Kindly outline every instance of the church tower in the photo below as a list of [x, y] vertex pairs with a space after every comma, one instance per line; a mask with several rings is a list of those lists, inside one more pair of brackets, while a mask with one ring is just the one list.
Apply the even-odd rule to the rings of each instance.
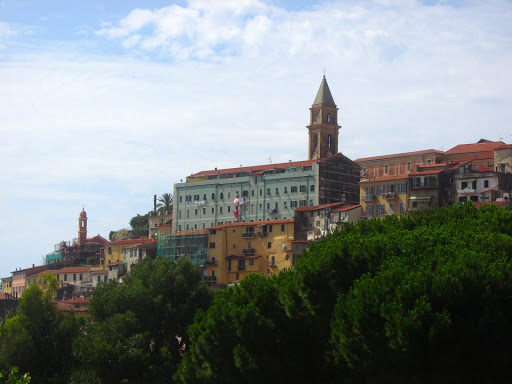
[[338, 153], [338, 134], [341, 127], [337, 123], [337, 114], [338, 110], [329, 89], [326, 79], [324, 75], [314, 102], [310, 110], [310, 123], [307, 127], [309, 131], [309, 159], [324, 158]]
[[78, 223], [78, 245], [80, 246], [85, 245], [87, 238], [87, 216], [84, 207], [79, 216]]

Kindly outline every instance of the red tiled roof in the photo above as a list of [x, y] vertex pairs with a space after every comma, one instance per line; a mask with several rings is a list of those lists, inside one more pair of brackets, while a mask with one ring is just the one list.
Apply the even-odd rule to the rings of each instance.
[[499, 141], [494, 142], [485, 140], [481, 140], [480, 139], [481, 143], [467, 144], [461, 144], [454, 147], [446, 152], [447, 155], [460, 154], [472, 153], [479, 152], [485, 152], [492, 151], [496, 148], [506, 143]]
[[494, 148], [494, 150], [510, 149], [512, 149], [512, 144], [506, 144], [502, 145], [498, 147]]
[[308, 243], [311, 241], [309, 240], [293, 240], [290, 242], [295, 243]]
[[79, 298], [63, 300], [64, 303], [71, 304], [87, 304], [89, 303], [89, 299], [88, 297], [86, 298]]
[[431, 169], [433, 170], [429, 170], [414, 172], [412, 172], [408, 175], [412, 176], [425, 175], [438, 174], [444, 171], [443, 169]]
[[215, 170], [211, 170], [201, 171], [191, 175], [188, 177], [194, 177], [215, 175], [222, 174], [240, 173], [241, 167], [244, 172], [249, 172], [253, 173], [255, 172], [275, 169], [279, 169], [292, 167], [303, 166], [307, 166], [311, 165], [316, 162], [316, 158], [311, 160], [295, 161], [283, 163], [267, 164], [261, 165], [240, 167], [224, 169]]
[[104, 238], [98, 234], [99, 235], [97, 235], [86, 240], [86, 244], [107, 244], [110, 242]]
[[215, 226], [208, 228], [209, 229], [220, 229], [230, 227], [250, 226], [267, 225], [278, 224], [293, 223], [295, 219], [280, 219], [278, 220], [261, 221], [247, 222], [240, 222], [223, 224]]
[[429, 150], [423, 150], [419, 151], [402, 153], [386, 155], [376, 156], [372, 157], [360, 158], [353, 161], [356, 162], [362, 162], [376, 160], [384, 159], [388, 159], [400, 157], [413, 156], [417, 155], [436, 154], [444, 154], [444, 152], [437, 150], [431, 149], [427, 149]]
[[408, 179], [409, 175], [410, 174], [401, 174], [397, 175], [389, 175], [383, 176], [376, 178], [365, 180], [364, 180], [360, 182], [361, 184], [365, 183], [376, 182], [390, 181], [395, 180], [401, 180]]
[[494, 157], [494, 152], [492, 151], [489, 151], [485, 152], [469, 154], [460, 154], [460, 157], [453, 158], [450, 160], [457, 160], [461, 161], [468, 160], [476, 160], [489, 159], [493, 159]]
[[104, 275], [108, 274], [108, 271], [106, 270], [94, 270], [96, 271], [91, 271], [91, 274], [96, 275]]
[[123, 261], [119, 260], [121, 261], [112, 262], [114, 263], [109, 263], [108, 266], [115, 266], [119, 265], [123, 263]]
[[335, 210], [331, 211], [331, 213], [344, 212], [359, 208], [362, 206], [360, 205], [350, 205], [350, 206], [339, 208]]
[[156, 240], [146, 237], [140, 237], [142, 238], [134, 239], [130, 239], [120, 240], [113, 242], [112, 242], [108, 245], [121, 245], [128, 244], [145, 243], [149, 243], [156, 242]]
[[68, 312], [87, 312], [88, 310], [88, 308], [86, 307], [82, 307], [71, 304], [66, 303], [62, 301], [58, 301], [57, 304], [57, 309], [61, 311]]
[[29, 274], [31, 275], [26, 274], [26, 278], [31, 277], [31, 278], [43, 276], [47, 273], [55, 274], [70, 273], [80, 273], [89, 272], [91, 268], [91, 266], [78, 266], [74, 267], [67, 267], [59, 269], [53, 270], [55, 269], [50, 269], [38, 272], [39, 273]]
[[15, 270], [17, 271], [13, 271], [10, 273], [25, 272], [25, 276], [26, 275], [39, 272], [40, 271], [45, 270], [49, 267], [46, 265], [40, 265], [42, 266], [37, 266], [23, 269]]
[[492, 172], [493, 170], [493, 168], [491, 167], [483, 166], [479, 166], [478, 172]]
[[343, 202], [336, 202], [338, 203], [325, 204], [321, 205], [305, 206], [299, 207], [295, 209], [295, 212], [306, 211], [311, 211], [323, 209], [333, 207], [338, 205], [347, 204]]

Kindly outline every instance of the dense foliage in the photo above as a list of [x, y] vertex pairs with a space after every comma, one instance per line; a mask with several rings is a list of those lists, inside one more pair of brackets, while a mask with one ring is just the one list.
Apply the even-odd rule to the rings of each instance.
[[32, 285], [23, 295], [17, 315], [6, 320], [0, 330], [0, 362], [6, 374], [14, 364], [34, 378], [34, 382], [65, 382], [64, 376], [72, 383], [129, 383], [152, 382], [211, 383], [310, 382], [365, 383], [499, 382], [507, 375], [512, 349], [512, 211], [491, 205], [478, 209], [469, 204], [379, 220], [361, 221], [312, 244], [297, 262], [295, 269], [270, 278], [253, 274], [231, 289], [217, 291], [212, 302], [210, 293], [202, 281], [201, 272], [184, 257], [176, 263], [162, 259], [141, 261], [122, 285], [100, 284], [91, 298], [90, 319], [74, 319], [58, 314], [51, 300], [52, 281], [44, 291]]
[[130, 232], [130, 237], [134, 238], [138, 238], [144, 236], [148, 236], [149, 232], [149, 218], [150, 214], [148, 213], [144, 215], [138, 214], [131, 219], [129, 223], [131, 227]]
[[[267, 381], [279, 381], [275, 372], [280, 366], [289, 373], [294, 370], [303, 373], [304, 365], [317, 376], [313, 381], [305, 372], [292, 380], [302, 382], [424, 382], [469, 381], [492, 382], [505, 373], [512, 354], [512, 278], [512, 212], [494, 206], [476, 209], [471, 204], [411, 214], [400, 218], [392, 216], [379, 220], [361, 221], [312, 244], [296, 265], [295, 271], [259, 284], [274, 286], [270, 300], [275, 311], [265, 311], [261, 298], [250, 289], [257, 279], [244, 279], [236, 289], [217, 295], [211, 308], [205, 314], [199, 314], [189, 330], [192, 344], [181, 365], [176, 378], [182, 382], [199, 382], [206, 383], [251, 381], [255, 377], [267, 377]], [[298, 324], [299, 335], [287, 339], [290, 328], [287, 324]], [[256, 324], [248, 320], [250, 308], [261, 320]], [[249, 375], [246, 367], [258, 367], [258, 376]], [[273, 342], [268, 341], [268, 330], [260, 324], [273, 328]], [[291, 370], [286, 362], [289, 356], [297, 359]], [[288, 351], [300, 351], [303, 356], [290, 355]], [[241, 351], [247, 360], [240, 360]]]
[[96, 377], [98, 382], [111, 383], [125, 382], [129, 383], [148, 382], [169, 383], [181, 359], [183, 350], [189, 341], [186, 329], [192, 323], [196, 310], [209, 307], [211, 294], [202, 281], [201, 273], [188, 259], [182, 258], [176, 263], [160, 258], [156, 260], [145, 258], [135, 268], [122, 285], [118, 285], [114, 282], [99, 286], [95, 291], [90, 303], [91, 321], [83, 324], [83, 330], [75, 345], [74, 354], [81, 367], [86, 367], [87, 375], [81, 369], [76, 372], [73, 378], [74, 382], [91, 382], [90, 377]]
[[[0, 362], [3, 372], [10, 372], [9, 379], [15, 380], [17, 373], [12, 371], [10, 367], [18, 367], [21, 372], [29, 372], [34, 382], [39, 383], [67, 383], [67, 378], [72, 368], [72, 341], [78, 331], [76, 319], [71, 315], [65, 315], [57, 310], [53, 300], [57, 283], [54, 277], [47, 275], [48, 284], [43, 291], [38, 285], [33, 284], [24, 292], [19, 304], [16, 315], [7, 319], [0, 328]], [[28, 374], [26, 377], [21, 376], [18, 380], [29, 380]]]

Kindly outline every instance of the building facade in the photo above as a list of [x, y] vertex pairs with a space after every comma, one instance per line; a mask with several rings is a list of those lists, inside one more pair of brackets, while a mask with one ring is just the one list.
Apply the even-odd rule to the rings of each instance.
[[264, 275], [277, 274], [281, 271], [292, 268], [293, 264], [291, 248], [291, 243], [294, 238], [294, 219], [235, 223], [214, 226], [208, 230], [208, 258], [205, 264], [205, 281], [209, 284], [216, 287], [225, 287], [230, 284], [237, 283], [250, 273], [257, 273]]
[[228, 223], [259, 221], [286, 220], [294, 218], [294, 209], [299, 207], [333, 203], [345, 201], [354, 204], [359, 204], [359, 191], [360, 167], [338, 151], [338, 111], [324, 76], [314, 102], [310, 110], [310, 123], [307, 127], [309, 134], [309, 160], [292, 162], [203, 171], [190, 175], [185, 182], [174, 184], [173, 232], [204, 229]]

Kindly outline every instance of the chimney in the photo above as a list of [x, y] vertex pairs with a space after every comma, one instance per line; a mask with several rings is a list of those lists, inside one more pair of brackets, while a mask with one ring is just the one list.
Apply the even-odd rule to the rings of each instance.
[[36, 267], [35, 266], [35, 265], [34, 263], [32, 268]]
[[156, 216], [156, 208], [157, 200], [157, 196], [155, 193], [154, 198], [154, 212]]

